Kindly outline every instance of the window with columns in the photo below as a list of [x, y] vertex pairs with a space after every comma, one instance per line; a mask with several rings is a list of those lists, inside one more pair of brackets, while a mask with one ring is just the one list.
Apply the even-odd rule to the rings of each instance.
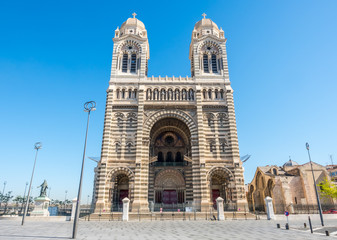
[[116, 65], [119, 67], [118, 68], [122, 73], [126, 73], [137, 74], [139, 69], [140, 69], [140, 46], [135, 42], [129, 41], [124, 43], [120, 49], [120, 55], [118, 59], [116, 60], [120, 63]]
[[200, 51], [201, 55], [200, 55], [202, 59], [200, 69], [202, 69], [203, 73], [207, 73], [219, 74], [221, 69], [222, 69], [221, 60], [221, 55], [220, 46], [217, 44], [213, 42], [207, 42], [202, 46]]
[[115, 99], [122, 100], [136, 100], [137, 98], [137, 89], [133, 89], [129, 88], [131, 89], [116, 89], [116, 92]]
[[146, 92], [146, 100], [151, 101], [194, 101], [195, 99], [195, 93], [194, 89], [190, 88], [190, 89], [185, 88], [181, 89], [177, 89], [173, 90], [172, 88], [167, 89], [160, 89], [154, 88], [156, 89], [147, 89]]

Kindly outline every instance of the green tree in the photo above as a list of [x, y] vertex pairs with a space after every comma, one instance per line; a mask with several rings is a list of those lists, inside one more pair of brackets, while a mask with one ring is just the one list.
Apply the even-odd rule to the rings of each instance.
[[3, 203], [5, 203], [4, 213], [3, 211], [4, 215], [7, 211], [8, 204], [9, 202], [13, 197], [11, 194], [13, 192], [9, 191], [7, 194], [1, 194], [0, 192], [0, 201]]
[[320, 188], [320, 192], [322, 197], [328, 198], [337, 199], [337, 186], [330, 180], [326, 178], [323, 181], [318, 184], [318, 185]]

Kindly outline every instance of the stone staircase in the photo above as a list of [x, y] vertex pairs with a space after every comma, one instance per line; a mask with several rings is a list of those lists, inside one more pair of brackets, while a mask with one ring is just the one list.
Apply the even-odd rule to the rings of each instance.
[[[215, 220], [217, 217], [217, 212], [210, 213], [202, 212], [165, 212], [159, 213], [161, 212], [147, 213], [139, 213], [129, 212], [129, 221], [161, 221], [165, 220], [182, 221], [187, 220], [185, 221], [204, 220]], [[103, 214], [95, 213], [91, 214], [87, 216], [81, 218], [81, 220], [88, 221], [122, 221], [122, 212], [113, 212], [111, 213], [101, 213]], [[233, 220], [256, 219], [256, 215], [248, 212], [224, 212], [225, 220]]]

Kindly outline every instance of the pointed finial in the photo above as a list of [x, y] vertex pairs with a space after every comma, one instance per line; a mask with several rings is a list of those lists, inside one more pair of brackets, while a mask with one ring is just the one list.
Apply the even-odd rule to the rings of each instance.
[[207, 14], [203, 13], [202, 15], [204, 19], [206, 18]]
[[133, 15], [133, 18], [135, 18], [137, 14], [135, 12], [131, 15]]

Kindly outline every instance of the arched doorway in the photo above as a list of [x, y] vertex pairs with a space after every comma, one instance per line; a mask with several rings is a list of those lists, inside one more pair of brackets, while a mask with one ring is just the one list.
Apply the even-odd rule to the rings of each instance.
[[[156, 205], [160, 204], [164, 211], [168, 209], [172, 210], [177, 209], [179, 204], [182, 205], [187, 201], [193, 202], [193, 193], [191, 146], [191, 135], [188, 126], [181, 120], [174, 118], [163, 118], [156, 122], [153, 126], [150, 132], [150, 147], [149, 151], [150, 155], [149, 176], [149, 190], [148, 195], [149, 201], [153, 201]], [[190, 189], [186, 190], [187, 183], [190, 187]]]
[[185, 201], [185, 193], [186, 187], [184, 178], [180, 171], [175, 169], [167, 169], [161, 171], [156, 175], [155, 180], [154, 186], [155, 196], [155, 203], [160, 205], [166, 209], [178, 208], [178, 204], [183, 204]]
[[111, 211], [122, 211], [122, 204], [123, 206], [122, 200], [127, 197], [128, 198], [132, 201], [133, 201], [133, 192], [134, 174], [129, 168], [125, 167], [117, 167], [112, 170], [108, 175], [109, 180], [110, 184], [109, 191], [109, 206], [111, 206]]
[[122, 209], [122, 200], [127, 197], [127, 198], [131, 198], [129, 196], [129, 180], [127, 175], [125, 174], [120, 174], [116, 176], [116, 180], [113, 191], [113, 199], [112, 199], [114, 211], [118, 211], [118, 210]]
[[228, 204], [232, 203], [232, 187], [231, 189], [232, 174], [229, 170], [221, 167], [218, 167], [213, 169], [209, 172], [208, 177], [210, 189], [210, 198], [213, 205], [214, 209], [217, 209], [216, 200], [219, 197], [223, 198], [225, 206], [228, 206]]

